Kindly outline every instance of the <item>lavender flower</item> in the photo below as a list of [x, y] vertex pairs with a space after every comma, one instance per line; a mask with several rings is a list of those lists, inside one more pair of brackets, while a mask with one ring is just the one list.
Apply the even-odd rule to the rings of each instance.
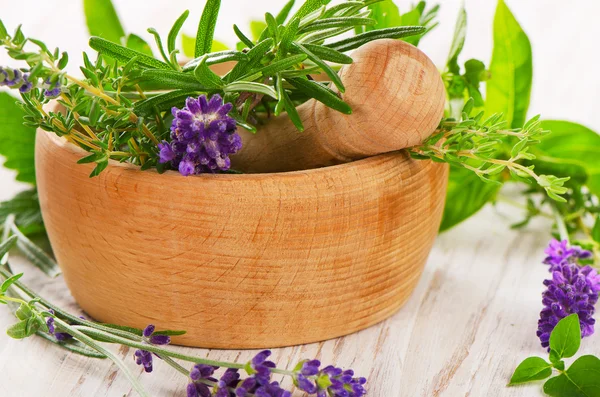
[[17, 69], [15, 69], [0, 67], [0, 73], [2, 76], [0, 83], [0, 86], [7, 86], [10, 88], [16, 88], [20, 87], [23, 83], [23, 75], [21, 71]]
[[554, 271], [555, 266], [561, 265], [567, 263], [574, 263], [579, 259], [588, 259], [592, 257], [592, 253], [577, 246], [569, 246], [568, 241], [566, 240], [559, 241], [553, 238], [544, 252], [548, 256], [544, 259], [543, 263], [550, 265], [550, 271]]
[[[143, 331], [142, 341], [149, 344], [154, 345], [165, 345], [170, 343], [170, 337], [166, 335], [160, 335], [154, 334], [155, 326], [151, 324], [146, 327]], [[134, 352], [134, 359], [138, 365], [143, 365], [145, 372], [152, 372], [153, 368], [153, 356], [151, 352], [141, 349], [139, 349]]]
[[210, 397], [212, 394], [207, 383], [210, 382], [217, 382], [217, 380], [212, 376], [218, 367], [202, 364], [196, 364], [190, 372], [190, 377], [191, 381], [187, 387], [187, 397]]
[[296, 367], [294, 378], [294, 382], [297, 387], [311, 395], [315, 394], [319, 397], [360, 397], [366, 394], [364, 386], [366, 382], [366, 378], [361, 377], [355, 378], [353, 369], [345, 370], [330, 365], [320, 370], [319, 369], [321, 363], [317, 360], [304, 361]]
[[23, 83], [19, 89], [19, 92], [22, 93], [26, 93], [30, 91], [33, 87], [33, 81], [32, 83], [29, 79], [29, 74], [24, 74], [23, 77]]
[[[47, 324], [49, 334], [53, 335], [58, 341], [65, 341], [71, 339], [72, 339], [72, 335], [68, 334], [69, 333], [56, 332], [55, 323], [54, 317], [48, 317], [46, 320], [46, 326]], [[55, 313], [51, 308], [48, 312], [54, 315]]]
[[234, 119], [228, 116], [233, 106], [229, 103], [224, 104], [222, 98], [218, 95], [213, 95], [210, 101], [203, 95], [196, 99], [191, 97], [186, 100], [186, 106], [181, 109], [173, 108], [172, 113], [174, 117], [171, 127], [171, 142], [164, 141], [158, 145], [159, 151], [159, 162], [164, 163], [170, 162], [173, 166], [178, 168], [180, 173], [185, 176], [209, 172], [224, 171], [228, 170], [231, 166], [229, 155], [234, 154], [240, 150], [242, 145], [240, 136], [236, 132], [236, 124]]
[[593, 317], [600, 290], [600, 276], [595, 269], [589, 266], [582, 267], [578, 265], [577, 259], [590, 257], [591, 253], [578, 247], [570, 247], [566, 241], [559, 242], [553, 239], [545, 252], [548, 256], [544, 262], [550, 265], [550, 270], [552, 274], [552, 279], [545, 280], [544, 284], [547, 288], [543, 295], [544, 309], [541, 311], [537, 334], [543, 347], [548, 347], [551, 332], [560, 320], [574, 313], [578, 314], [583, 338], [593, 334], [595, 321]]
[[55, 84], [51, 83], [50, 78], [47, 78], [44, 82], [44, 84], [46, 88], [44, 91], [44, 95], [48, 98], [54, 98], [60, 95], [61, 91], [60, 83], [58, 80], [54, 83]]

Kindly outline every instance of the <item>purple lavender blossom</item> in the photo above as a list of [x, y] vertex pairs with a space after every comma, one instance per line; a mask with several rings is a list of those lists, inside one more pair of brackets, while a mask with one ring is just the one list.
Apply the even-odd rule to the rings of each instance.
[[[170, 337], [166, 335], [158, 335], [154, 333], [155, 329], [154, 325], [150, 324], [143, 330], [142, 341], [149, 344], [154, 345], [165, 345], [170, 343]], [[139, 349], [134, 352], [134, 359], [138, 365], [143, 365], [145, 372], [152, 372], [153, 368], [153, 356], [151, 352], [141, 349]]]
[[209, 387], [208, 382], [212, 382], [216, 383], [217, 379], [212, 376], [218, 367], [202, 364], [196, 364], [190, 372], [190, 377], [191, 381], [187, 387], [187, 397], [210, 397], [212, 394]]
[[240, 150], [242, 145], [241, 138], [236, 132], [236, 124], [234, 119], [228, 116], [233, 104], [228, 103], [224, 104], [222, 98], [216, 94], [208, 101], [204, 94], [196, 99], [191, 97], [186, 100], [186, 106], [181, 109], [173, 108], [172, 113], [174, 117], [171, 127], [171, 142], [164, 141], [158, 145], [159, 151], [159, 162], [164, 163], [171, 162], [172, 166], [177, 168], [183, 176], [229, 170], [231, 163], [228, 155], [234, 154]]
[[[59, 341], [65, 341], [71, 339], [72, 339], [72, 335], [68, 334], [69, 333], [56, 332], [55, 323], [54, 317], [48, 317], [46, 320], [46, 324], [48, 328], [48, 333], [52, 335]], [[55, 313], [51, 308], [48, 312], [54, 315]]]
[[60, 95], [61, 91], [60, 83], [58, 80], [53, 84], [51, 83], [50, 78], [48, 78], [44, 81], [44, 85], [47, 87], [44, 91], [44, 96], [48, 98], [54, 98]]
[[294, 377], [294, 384], [301, 390], [311, 394], [315, 394], [319, 397], [360, 397], [366, 394], [364, 386], [366, 382], [366, 378], [360, 377], [355, 379], [353, 370], [345, 370], [332, 366], [328, 366], [319, 370], [321, 363], [317, 360], [310, 360], [302, 363], [297, 368]]
[[24, 74], [23, 77], [23, 83], [19, 89], [19, 92], [22, 93], [26, 93], [30, 91], [33, 87], [33, 81], [32, 83], [29, 79], [29, 74]]
[[556, 266], [568, 263], [574, 263], [579, 259], [588, 259], [592, 257], [592, 253], [577, 246], [570, 246], [567, 240], [559, 241], [553, 238], [544, 252], [548, 256], [544, 259], [543, 263], [550, 265], [550, 272], [554, 271]]
[[581, 267], [578, 263], [578, 259], [591, 257], [591, 253], [578, 247], [570, 247], [566, 241], [553, 240], [545, 251], [548, 256], [543, 263], [549, 264], [553, 279], [544, 280], [544, 284], [547, 288], [543, 295], [544, 309], [541, 311], [537, 334], [543, 347], [549, 347], [550, 334], [560, 320], [574, 313], [578, 314], [583, 338], [593, 334], [595, 321], [593, 317], [600, 290], [600, 276], [595, 269], [589, 266]]
[[3, 76], [1, 83], [0, 81], [0, 86], [6, 86], [10, 88], [16, 88], [20, 87], [23, 83], [23, 75], [21, 71], [17, 69], [12, 69], [8, 68], [0, 67], [0, 72]]

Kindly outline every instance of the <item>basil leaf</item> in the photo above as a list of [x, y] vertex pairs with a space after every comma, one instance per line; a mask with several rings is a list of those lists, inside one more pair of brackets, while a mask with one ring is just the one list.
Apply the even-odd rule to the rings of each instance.
[[22, 108], [17, 104], [18, 100], [6, 92], [0, 92], [0, 155], [5, 157], [4, 167], [17, 171], [16, 180], [28, 183], [35, 184], [35, 171], [34, 158], [35, 136], [35, 128], [29, 127], [23, 125], [23, 118], [26, 114]]
[[368, 5], [368, 9], [372, 11], [371, 12], [370, 17], [376, 20], [377, 24], [375, 27], [367, 26], [365, 31], [368, 31], [385, 28], [400, 26], [402, 25], [402, 19], [400, 15], [398, 7], [394, 3], [393, 1], [389, 0], [387, 1], [383, 1]]
[[568, 358], [574, 356], [579, 349], [581, 342], [581, 330], [579, 318], [577, 314], [571, 314], [558, 322], [558, 323], [552, 332], [550, 338], [550, 349], [556, 353], [559, 358]]
[[168, 35], [167, 48], [170, 55], [175, 49], [176, 39], [184, 23], [189, 15], [189, 10], [185, 10], [182, 14], [176, 21], [170, 31]]
[[480, 180], [475, 173], [462, 167], [458, 167], [452, 166], [450, 170], [449, 182], [448, 183], [444, 212], [440, 228], [440, 232], [445, 231], [455, 226], [475, 214], [486, 204], [494, 199], [500, 188], [498, 185], [486, 183]]
[[149, 44], [144, 40], [140, 37], [134, 34], [128, 34], [126, 41], [126, 47], [152, 57], [154, 57], [152, 50]]
[[125, 63], [136, 57], [135, 63], [143, 67], [159, 69], [171, 70], [171, 67], [167, 64], [159, 60], [142, 53], [111, 42], [99, 37], [91, 37], [89, 41], [90, 47], [100, 53], [108, 56], [124, 63]]
[[529, 357], [522, 362], [516, 369], [510, 380], [509, 386], [547, 378], [552, 375], [552, 365], [541, 358], [537, 357]]
[[600, 157], [600, 136], [595, 132], [586, 127], [579, 124], [567, 121], [551, 120], [546, 120], [541, 123], [542, 128], [552, 131], [553, 132], [543, 137], [540, 143], [535, 146], [532, 151], [536, 156], [540, 157], [545, 155], [553, 158], [567, 160], [585, 168], [587, 175], [587, 180], [586, 184], [592, 193], [596, 195], [600, 195], [600, 163], [598, 160]]
[[288, 78], [285, 80], [310, 97], [316, 99], [331, 108], [346, 114], [351, 114], [352, 112], [350, 106], [337, 96], [335, 92], [317, 82], [311, 81], [301, 78]]
[[83, 4], [88, 30], [91, 36], [98, 36], [115, 43], [120, 43], [121, 38], [125, 37], [125, 33], [111, 0], [84, 0]]
[[375, 30], [359, 34], [355, 36], [332, 43], [325, 45], [336, 50], [342, 52], [348, 51], [359, 47], [371, 41], [379, 39], [388, 39], [386, 38], [395, 39], [420, 34], [424, 32], [425, 28], [418, 26], [403, 26], [399, 27], [389, 28]]
[[594, 241], [600, 243], [600, 216], [599, 214], [596, 218], [593, 228], [592, 227], [591, 235]]
[[207, 0], [199, 23], [196, 37], [194, 57], [199, 57], [207, 53], [211, 50], [215, 27], [216, 25], [221, 2], [220, 0]]
[[502, 113], [511, 128], [521, 127], [525, 123], [527, 111], [529, 106], [533, 71], [531, 46], [527, 36], [503, 0], [499, 0], [494, 20], [494, 44], [492, 58], [489, 70], [491, 76], [486, 87], [486, 110], [489, 114]]
[[186, 57], [190, 58], [194, 58], [195, 46], [195, 38], [187, 35], [184, 32], [181, 36], [181, 41], [183, 53]]
[[544, 385], [544, 392], [553, 397], [600, 397], [600, 359], [591, 355], [586, 355], [579, 358], [568, 368], [566, 372], [556, 377], [549, 379]]

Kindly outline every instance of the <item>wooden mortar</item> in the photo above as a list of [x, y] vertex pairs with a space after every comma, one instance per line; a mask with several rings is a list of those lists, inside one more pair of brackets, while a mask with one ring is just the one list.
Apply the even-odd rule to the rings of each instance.
[[285, 113], [272, 119], [254, 134], [241, 129], [243, 144], [241, 151], [232, 158], [233, 168], [248, 172], [275, 172], [317, 168], [346, 162], [417, 145], [432, 134], [438, 126], [443, 115], [445, 100], [445, 88], [439, 72], [433, 63], [422, 51], [404, 41], [387, 39], [374, 41], [362, 46], [352, 54], [353, 63], [342, 68], [340, 75], [345, 87], [345, 93], [340, 96], [352, 107], [352, 115], [347, 115], [334, 110], [315, 100], [310, 100], [296, 108], [306, 129], [300, 133]]
[[405, 152], [389, 153], [346, 164], [297, 172], [264, 174], [182, 176], [173, 171], [160, 175], [153, 171], [141, 171], [138, 166], [112, 161], [100, 177], [88, 178], [94, 165], [75, 163], [89, 153], [53, 134], [39, 129], [36, 140], [36, 174], [43, 217], [53, 249], [66, 282], [79, 305], [95, 320], [142, 328], [151, 323], [159, 329], [184, 329], [188, 333], [173, 340], [177, 344], [214, 348], [265, 348], [315, 342], [355, 332], [391, 316], [408, 299], [418, 280], [438, 230], [444, 202], [447, 173], [446, 165], [410, 159]]

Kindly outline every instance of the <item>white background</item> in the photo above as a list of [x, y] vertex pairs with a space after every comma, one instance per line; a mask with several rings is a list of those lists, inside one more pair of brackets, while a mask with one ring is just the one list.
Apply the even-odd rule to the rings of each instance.
[[[597, 22], [600, 4], [597, 0], [506, 0], [528, 35], [533, 45], [534, 65], [534, 79], [530, 115], [540, 113], [546, 118], [567, 119], [585, 124], [596, 130], [600, 130], [600, 82], [598, 46], [600, 26]], [[80, 52], [86, 49], [88, 36], [82, 10], [82, 0], [0, 0], [0, 17], [10, 31], [21, 22], [27, 35], [43, 39], [50, 46], [58, 46], [72, 55], [71, 71], [76, 70]], [[113, 0], [127, 32], [139, 34], [150, 42], [154, 40], [145, 30], [149, 27], [154, 27], [165, 36], [176, 18], [186, 9], [190, 9], [190, 16], [184, 28], [185, 33], [193, 35], [204, 4], [203, 0]], [[465, 0], [468, 13], [468, 32], [462, 62], [474, 56], [489, 64], [492, 45], [492, 20], [496, 4], [496, 0]], [[285, 0], [223, 0], [221, 14], [216, 30], [216, 37], [232, 46], [236, 40], [231, 28], [233, 23], [248, 27], [243, 22], [252, 19], [262, 19], [265, 12], [279, 9]], [[456, 16], [462, 0], [441, 0], [440, 25], [422, 41], [421, 47], [439, 67], [443, 67], [451, 40]], [[9, 198], [19, 187], [12, 182], [12, 172], [0, 169], [0, 200]], [[412, 0], [395, 0], [402, 10], [406, 11]], [[0, 52], [0, 64], [14, 64], [5, 54]]]

